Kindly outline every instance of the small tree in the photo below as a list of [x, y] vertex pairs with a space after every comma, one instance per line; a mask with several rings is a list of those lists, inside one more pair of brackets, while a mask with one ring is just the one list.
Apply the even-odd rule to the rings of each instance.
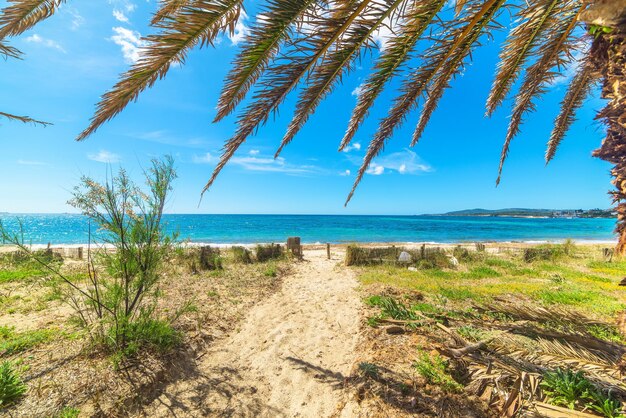
[[161, 266], [165, 255], [170, 249], [174, 236], [167, 235], [163, 229], [162, 216], [166, 199], [176, 175], [172, 158], [168, 156], [161, 160], [153, 160], [151, 167], [145, 174], [147, 188], [146, 193], [132, 182], [125, 170], [121, 169], [111, 180], [101, 184], [88, 177], [83, 177], [79, 186], [75, 187], [70, 204], [78, 209], [99, 227], [96, 256], [99, 262], [95, 264], [91, 248], [91, 230], [88, 257], [90, 285], [85, 288], [74, 282], [25, 246], [17, 233], [10, 234], [0, 223], [0, 237], [25, 251], [34, 259], [60, 277], [74, 289], [70, 299], [85, 326], [89, 328], [91, 337], [122, 354], [132, 354], [142, 345], [151, 343], [163, 347], [171, 346], [178, 337], [168, 322], [160, 320], [154, 315]]

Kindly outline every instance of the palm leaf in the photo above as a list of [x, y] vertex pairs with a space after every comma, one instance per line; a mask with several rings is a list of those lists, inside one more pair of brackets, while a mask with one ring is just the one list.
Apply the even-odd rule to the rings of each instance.
[[560, 0], [535, 0], [527, 7], [521, 9], [517, 16], [520, 23], [512, 30], [506, 40], [500, 56], [497, 73], [487, 101], [487, 116], [491, 115], [502, 102], [520, 73], [524, 63], [529, 57], [534, 47], [543, 40], [546, 30], [552, 27], [554, 20], [554, 15], [558, 10], [557, 6]]
[[597, 75], [591, 63], [586, 60], [580, 65], [577, 73], [573, 78], [570, 84], [567, 92], [561, 104], [560, 112], [555, 122], [547, 148], [545, 158], [547, 164], [553, 159], [557, 149], [572, 123], [575, 121], [575, 113], [582, 105], [584, 101], [590, 93], [593, 86], [596, 80]]
[[45, 126], [51, 125], [51, 123], [37, 120], [29, 117], [27, 116], [21, 116], [0, 112], [0, 117], [3, 117], [7, 119], [12, 120], [18, 121], [24, 123], [30, 123], [37, 124]]
[[282, 43], [291, 38], [292, 25], [302, 18], [305, 12], [319, 1], [317, 0], [269, 0], [267, 8], [261, 13], [262, 17], [251, 29], [250, 34], [246, 40], [239, 54], [232, 65], [232, 69], [227, 77], [218, 102], [218, 111], [215, 118], [216, 122], [222, 119], [233, 111], [258, 79], [268, 64], [278, 51]]
[[53, 15], [58, 8], [66, 0], [8, 0], [11, 4], [0, 11], [0, 40], [10, 36], [16, 36], [21, 34], [35, 25]]
[[207, 44], [211, 44], [218, 35], [227, 29], [233, 31], [241, 10], [241, 0], [195, 0], [192, 5], [183, 6], [174, 16], [166, 16], [163, 21], [158, 23], [158, 27], [162, 29], [160, 33], [155, 35], [150, 35], [144, 38], [148, 45], [143, 49], [141, 58], [130, 70], [125, 73], [111, 91], [107, 92], [97, 106], [97, 110], [88, 127], [78, 136], [78, 140], [84, 139], [98, 129], [102, 124], [111, 119], [125, 108], [130, 101], [136, 100], [139, 94], [145, 89], [150, 87], [159, 79], [163, 78], [173, 63], [184, 63], [187, 53], [198, 44], [202, 47]]
[[395, 99], [394, 104], [387, 116], [382, 120], [374, 137], [369, 144], [367, 152], [345, 204], [349, 202], [373, 158], [381, 152], [386, 142], [392, 135], [394, 131], [405, 119], [407, 115], [417, 104], [418, 98], [424, 93], [431, 82], [449, 62], [451, 57], [453, 65], [460, 62], [453, 57], [463, 54], [457, 49], [464, 46], [467, 48], [472, 44], [465, 41], [475, 36], [477, 27], [481, 28], [487, 25], [489, 19], [485, 20], [485, 15], [492, 16], [495, 11], [494, 5], [500, 4], [504, 0], [489, 0], [481, 4], [476, 2], [469, 5], [464, 16], [458, 19], [458, 27], [446, 31], [442, 39], [437, 41], [427, 52], [423, 63], [403, 85], [401, 95]]
[[371, 0], [364, 0], [359, 4], [349, 3], [335, 3], [330, 17], [321, 16], [313, 25], [316, 29], [316, 34], [300, 39], [295, 45], [290, 55], [284, 57], [285, 65], [278, 62], [269, 68], [263, 82], [264, 88], [254, 94], [253, 100], [239, 120], [239, 124], [235, 134], [225, 145], [220, 159], [202, 193], [206, 192], [211, 186], [225, 165], [252, 132], [265, 122], [271, 113], [276, 110], [286, 97], [297, 85], [303, 76], [308, 73], [346, 31], [363, 10], [365, 10]]
[[379, 95], [388, 81], [397, 74], [399, 67], [408, 59], [409, 54], [437, 14], [446, 2], [446, 0], [431, 1], [427, 0], [420, 2], [415, 2], [406, 19], [402, 25], [397, 36], [391, 38], [387, 47], [378, 59], [374, 67], [374, 72], [362, 86], [346, 132], [341, 142], [339, 150], [343, 150], [352, 140], [358, 129], [368, 113], [375, 100]]
[[463, 69], [463, 63], [465, 58], [471, 53], [472, 47], [476, 46], [477, 41], [482, 34], [489, 31], [489, 26], [496, 13], [504, 3], [504, 0], [493, 5], [489, 13], [485, 14], [482, 21], [473, 28], [471, 35], [463, 44], [459, 46], [458, 51], [450, 60], [448, 64], [437, 76], [428, 94], [427, 100], [425, 102], [416, 128], [412, 137], [411, 146], [413, 146], [418, 142], [426, 127], [443, 94], [448, 87], [451, 79]]
[[507, 157], [511, 141], [520, 132], [520, 126], [523, 121], [523, 116], [527, 113], [534, 110], [533, 100], [545, 93], [547, 85], [553, 81], [556, 75], [552, 68], [561, 68], [569, 63], [576, 47], [576, 38], [574, 32], [578, 23], [578, 16], [587, 6], [580, 1], [571, 1], [563, 4], [559, 17], [559, 23], [555, 24], [555, 30], [551, 33], [551, 37], [539, 48], [539, 59], [528, 68], [523, 82], [517, 95], [513, 113], [511, 117], [501, 155], [496, 186], [500, 183], [503, 165]]
[[156, 26], [161, 22], [176, 15], [182, 8], [191, 4], [193, 0], [160, 0], [160, 6], [159, 8], [151, 20], [151, 25]]
[[307, 81], [308, 87], [301, 93], [299, 102], [296, 107], [296, 112], [289, 126], [280, 146], [275, 155], [277, 157], [285, 146], [289, 143], [303, 126], [325, 96], [331, 92], [333, 87], [345, 72], [349, 71], [353, 63], [358, 57], [361, 50], [371, 39], [374, 32], [402, 6], [406, 3], [406, 0], [394, 0], [389, 3], [375, 3], [371, 10], [366, 10], [360, 18], [356, 20], [346, 33], [345, 38], [340, 47], [333, 49]]
[[4, 55], [5, 59], [12, 58], [20, 59], [22, 54], [19, 50], [11, 46], [4, 43], [0, 42], [0, 55]]

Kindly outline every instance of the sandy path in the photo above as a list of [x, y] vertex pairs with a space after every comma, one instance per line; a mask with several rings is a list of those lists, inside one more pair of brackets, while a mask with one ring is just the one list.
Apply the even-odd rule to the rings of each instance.
[[214, 345], [197, 363], [197, 376], [182, 379], [169, 387], [143, 412], [150, 416], [225, 416], [306, 417], [327, 417], [336, 413], [344, 395], [342, 389], [343, 379], [351, 370], [355, 357], [354, 352], [358, 338], [360, 300], [355, 290], [357, 282], [352, 272], [338, 264], [339, 256], [335, 254], [331, 260], [326, 260], [326, 251], [310, 250], [305, 252], [305, 261], [294, 264], [293, 272], [284, 279], [282, 289], [250, 310], [238, 331]]

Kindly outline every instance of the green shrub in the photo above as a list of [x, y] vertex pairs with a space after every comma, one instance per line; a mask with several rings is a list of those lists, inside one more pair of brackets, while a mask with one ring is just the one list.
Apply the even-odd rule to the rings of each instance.
[[372, 306], [378, 306], [381, 310], [381, 315], [384, 317], [388, 317], [399, 320], [417, 320], [418, 318], [417, 314], [409, 307], [391, 297], [385, 296], [372, 296], [365, 302]]
[[46, 258], [26, 247], [19, 233], [8, 231], [0, 222], [0, 237], [5, 241], [17, 246], [34, 261], [53, 274], [75, 292], [75, 297], [70, 298], [81, 324], [87, 329], [92, 339], [112, 349], [115, 355], [132, 352], [149, 342], [154, 342], [159, 346], [173, 340], [171, 326], [164, 327], [162, 322], [152, 317], [159, 295], [158, 284], [164, 259], [170, 253], [175, 236], [166, 234], [162, 220], [164, 206], [176, 175], [173, 159], [168, 156], [161, 160], [153, 159], [151, 168], [145, 172], [147, 190], [143, 190], [132, 181], [124, 169], [120, 169], [117, 175], [103, 183], [99, 183], [88, 177], [83, 177], [79, 186], [75, 187], [70, 204], [79, 210], [99, 228], [98, 234], [100, 241], [97, 246], [96, 256], [104, 269], [96, 269], [89, 263], [89, 286], [80, 286], [73, 277], [65, 275]]
[[17, 401], [26, 391], [27, 387], [23, 382], [18, 372], [15, 368], [15, 366], [12, 362], [5, 360], [0, 365], [0, 410], [9, 405]]
[[563, 406], [568, 408], [581, 410], [590, 409], [602, 414], [606, 417], [611, 418], [624, 417], [621, 413], [621, 403], [598, 388], [584, 376], [584, 372], [580, 371], [575, 372], [570, 369], [565, 370], [558, 368], [556, 370], [545, 372], [540, 385], [546, 397], [546, 401], [557, 406]]
[[257, 245], [255, 249], [255, 254], [257, 262], [264, 262], [273, 259], [277, 259], [283, 257], [283, 247], [278, 244], [270, 244], [268, 245]]
[[237, 263], [244, 264], [248, 264], [252, 263], [251, 251], [244, 247], [238, 246], [233, 246], [231, 250], [232, 250], [234, 262]]
[[204, 246], [200, 248], [200, 253], [199, 257], [200, 261], [199, 265], [202, 270], [221, 270], [223, 267], [222, 259], [220, 253], [220, 249], [208, 246]]
[[366, 362], [361, 362], [358, 366], [360, 373], [365, 377], [369, 378], [374, 379], [378, 378], [379, 374], [379, 367], [374, 364]]
[[455, 381], [448, 373], [448, 363], [439, 355], [430, 355], [423, 351], [419, 353], [418, 360], [415, 362], [414, 367], [419, 374], [426, 379], [428, 383], [439, 386], [444, 390], [450, 392], [457, 392], [462, 389], [462, 385]]
[[[169, 321], [152, 318], [152, 313], [144, 313], [136, 320], [124, 325], [117, 331], [110, 329], [111, 338], [108, 341], [114, 342], [115, 334], [122, 334], [128, 343], [121, 354], [127, 357], [131, 357], [137, 354], [143, 348], [152, 348], [162, 352], [167, 352], [177, 345], [181, 339], [179, 332], [174, 329]], [[111, 348], [116, 349], [115, 345]]]
[[267, 266], [263, 273], [265, 277], [276, 277], [278, 274], [278, 269], [276, 265], [277, 264], [271, 263], [267, 265]]

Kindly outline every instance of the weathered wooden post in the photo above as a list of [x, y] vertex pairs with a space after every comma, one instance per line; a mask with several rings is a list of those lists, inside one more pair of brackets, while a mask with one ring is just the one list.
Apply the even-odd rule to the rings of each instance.
[[302, 259], [302, 250], [300, 237], [288, 237], [287, 242], [287, 250], [290, 252], [299, 259]]
[[77, 258], [80, 260], [84, 259], [83, 258], [83, 247], [78, 247], [77, 250]]
[[331, 259], [330, 247], [330, 243], [328, 243], [326, 244], [327, 258], [330, 259]]

